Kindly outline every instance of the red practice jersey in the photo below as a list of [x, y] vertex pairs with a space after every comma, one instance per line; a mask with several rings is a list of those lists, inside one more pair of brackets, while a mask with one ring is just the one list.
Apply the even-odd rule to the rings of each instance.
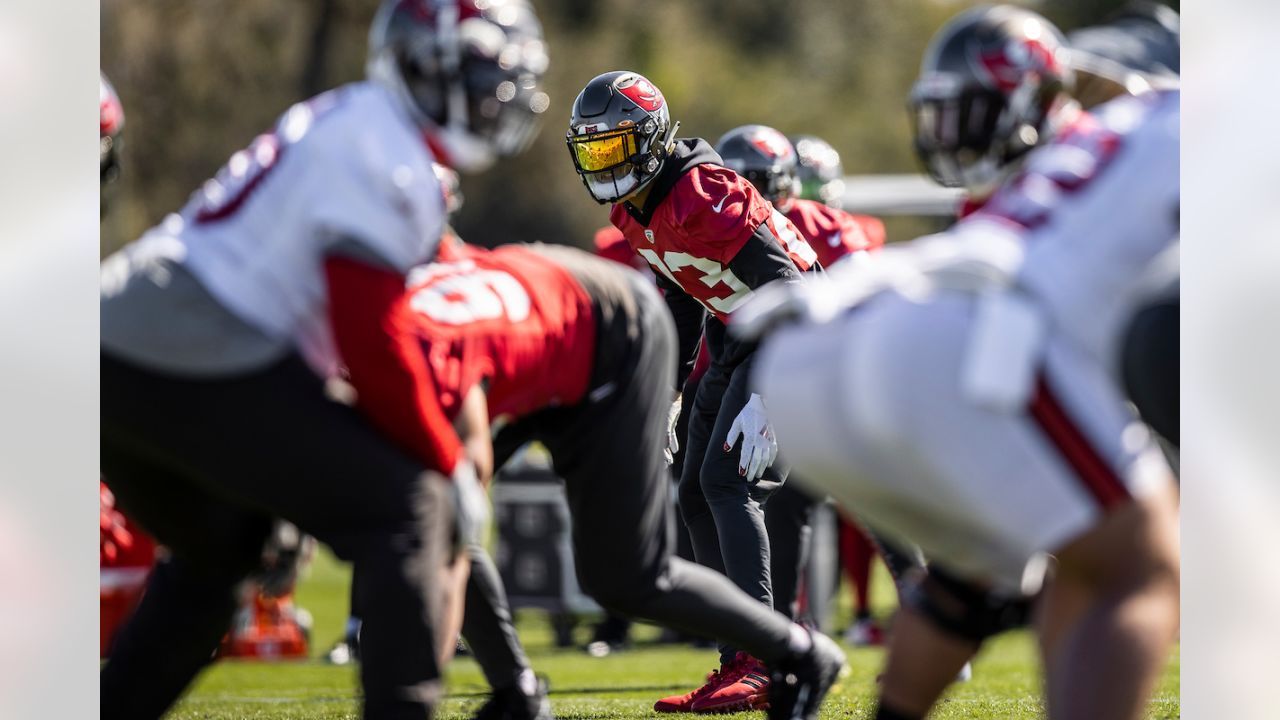
[[604, 258], [632, 268], [652, 277], [653, 272], [647, 261], [633, 251], [620, 230], [611, 225], [598, 229], [594, 236], [595, 254]]
[[487, 401], [491, 422], [515, 419], [547, 407], [573, 404], [581, 400], [588, 388], [595, 347], [595, 323], [590, 296], [566, 269], [526, 247], [509, 245], [490, 251], [469, 247], [466, 256], [454, 262], [429, 264], [414, 271], [402, 310], [406, 323], [421, 338], [430, 374], [436, 385], [442, 409], [449, 418], [457, 417], [464, 394], [479, 382], [487, 382]]
[[799, 271], [808, 270], [816, 260], [815, 253], [790, 222], [759, 194], [748, 181], [727, 168], [705, 162], [695, 166], [681, 175], [653, 212], [647, 226], [636, 220], [621, 203], [613, 205], [610, 220], [622, 232], [631, 248], [646, 260], [655, 272], [665, 276], [723, 322], [734, 309], [749, 296], [751, 289], [728, 266], [761, 224], [767, 224]]
[[878, 218], [862, 215], [855, 215], [812, 200], [796, 199], [791, 201], [785, 215], [808, 242], [824, 267], [829, 267], [842, 258], [853, 253], [877, 249], [884, 244], [885, 233], [883, 224]]

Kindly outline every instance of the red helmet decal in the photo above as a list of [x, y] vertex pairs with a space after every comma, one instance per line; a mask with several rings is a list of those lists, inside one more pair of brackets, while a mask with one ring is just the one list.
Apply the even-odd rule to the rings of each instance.
[[665, 101], [660, 91], [646, 79], [638, 75], [632, 74], [623, 76], [615, 82], [615, 86], [622, 94], [647, 112], [654, 112], [661, 108]]
[[780, 132], [767, 130], [754, 133], [750, 139], [751, 144], [761, 151], [766, 157], [783, 159], [791, 156], [792, 148], [790, 142]]
[[[436, 14], [441, 3], [424, 0], [400, 0], [399, 7], [407, 12], [417, 21], [428, 23], [434, 23], [436, 19]], [[473, 0], [461, 0], [457, 3], [458, 9], [458, 20], [481, 16], [481, 11]]]
[[120, 102], [111, 87], [104, 82], [100, 82], [100, 137], [115, 135], [123, 125], [124, 112]]
[[1000, 90], [1007, 92], [1016, 87], [1027, 73], [1061, 73], [1060, 63], [1054, 51], [1040, 39], [1022, 38], [1009, 41], [1004, 47], [979, 54], [979, 60], [989, 76], [991, 83]]

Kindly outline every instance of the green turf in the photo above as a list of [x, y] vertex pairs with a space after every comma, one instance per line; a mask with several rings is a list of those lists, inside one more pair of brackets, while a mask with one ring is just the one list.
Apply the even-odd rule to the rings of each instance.
[[[644, 627], [637, 633], [638, 649], [601, 659], [592, 658], [579, 651], [555, 649], [549, 626], [539, 612], [518, 613], [520, 629], [536, 671], [550, 678], [554, 711], [558, 718], [648, 718], [655, 698], [690, 689], [715, 663], [713, 651], [647, 645], [657, 631]], [[189, 694], [168, 717], [175, 720], [286, 719], [320, 720], [358, 718], [356, 671], [314, 661], [281, 663], [221, 662], [203, 674]], [[932, 717], [949, 719], [1042, 717], [1034, 640], [1027, 633], [1009, 633], [990, 642], [975, 662], [973, 681], [954, 686]], [[299, 604], [314, 613], [317, 656], [340, 634], [346, 611], [347, 570], [322, 552], [298, 592]], [[884, 657], [881, 650], [847, 648], [853, 672], [830, 697], [823, 711], [823, 718], [870, 718], [875, 676]], [[466, 718], [482, 701], [487, 689], [475, 663], [465, 658], [455, 661], [448, 670], [448, 697], [439, 716], [452, 720]], [[1149, 718], [1179, 718], [1179, 655], [1175, 649], [1156, 692]], [[894, 601], [887, 576], [878, 571], [872, 606], [885, 615]], [[849, 617], [848, 596], [844, 594], [838, 608], [839, 617]], [[758, 712], [740, 717], [761, 717]]]

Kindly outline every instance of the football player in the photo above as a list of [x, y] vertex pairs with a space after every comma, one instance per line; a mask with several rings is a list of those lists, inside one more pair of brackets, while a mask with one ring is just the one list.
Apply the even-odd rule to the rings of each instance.
[[[755, 346], [727, 338], [724, 322], [755, 288], [774, 280], [793, 280], [817, 263], [817, 255], [791, 224], [749, 182], [726, 167], [708, 143], [700, 139], [679, 139], [662, 92], [645, 77], [631, 71], [612, 71], [591, 79], [574, 101], [566, 139], [573, 166], [594, 201], [611, 205], [610, 220], [653, 269], [677, 326], [679, 371], [673, 389], [682, 388], [704, 328], [711, 363], [699, 385], [690, 411], [685, 461], [678, 491], [680, 510], [689, 530], [697, 562], [725, 573], [736, 585], [768, 607], [772, 607], [769, 545], [762, 504], [786, 480], [785, 468], [772, 466], [778, 452], [763, 397], [745, 386]], [[735, 707], [764, 701], [769, 679], [762, 662], [729, 645], [721, 645], [721, 670], [692, 692], [659, 700], [654, 709], [661, 712]]]
[[1037, 625], [1045, 671], [1048, 707], [1051, 718], [1140, 718], [1178, 626], [1177, 500], [1171, 470], [1124, 398], [1113, 371], [1130, 297], [1147, 267], [1173, 244], [1178, 231], [1179, 98], [1173, 93], [1115, 101], [1101, 108], [1089, 131], [1064, 134], [1029, 155], [1018, 172], [978, 210], [944, 234], [885, 251], [871, 262], [805, 287], [772, 287], [738, 312], [743, 332], [753, 336], [773, 318], [800, 315], [808, 320], [774, 334], [762, 350], [754, 381], [771, 398], [775, 424], [805, 479], [859, 510], [875, 531], [919, 546], [933, 563], [926, 581], [914, 589], [894, 627], [877, 718], [923, 718], [958, 668], [988, 637], [1020, 619], [1019, 599], [1035, 594], [1051, 561], [1054, 569], [1039, 598]]
[[1070, 94], [1074, 80], [1064, 36], [1052, 23], [1032, 11], [1006, 5], [975, 7], [956, 16], [935, 34], [925, 51], [919, 76], [908, 97], [917, 157], [934, 180], [943, 186], [964, 188], [968, 193], [958, 212], [962, 217], [978, 209], [1019, 167], [1029, 151], [1079, 123], [1088, 123], [1088, 116]]
[[[867, 216], [856, 216], [820, 202], [797, 197], [801, 188], [798, 154], [789, 140], [774, 128], [762, 125], [744, 125], [729, 131], [717, 141], [715, 149], [727, 167], [751, 182], [765, 199], [790, 220], [817, 255], [822, 268], [830, 268], [845, 258], [872, 251], [884, 244], [884, 226], [879, 219]], [[813, 508], [822, 500], [788, 483], [771, 498], [765, 512], [771, 552], [771, 575], [775, 607], [796, 618], [800, 572], [806, 563], [804, 549]], [[860, 627], [865, 633], [856, 644], [878, 644], [878, 629], [870, 624], [865, 592], [858, 592], [857, 598], [865, 602], [855, 608], [856, 618], [853, 627]], [[872, 554], [865, 554], [866, 567], [869, 573]], [[860, 549], [856, 543], [850, 543], [850, 550]], [[858, 590], [867, 587], [863, 578]]]
[[[564, 246], [507, 246], [489, 252], [469, 246], [456, 261], [420, 267], [401, 310], [401, 323], [414, 327], [430, 372], [431, 387], [481, 466], [499, 467], [518, 448], [536, 439], [550, 451], [557, 474], [565, 480], [572, 521], [575, 568], [582, 588], [609, 611], [728, 641], [795, 678], [753, 704], [743, 698], [736, 710], [771, 703], [776, 717], [809, 717], [844, 661], [840, 651], [826, 637], [808, 632], [744, 594], [723, 575], [675, 557], [664, 448], [667, 442], [668, 398], [675, 370], [673, 322], [649, 278], [601, 258]], [[462, 634], [496, 692], [479, 717], [541, 717], [545, 706], [514, 633], [500, 583], [491, 567], [472, 576]]]
[[[364, 718], [428, 717], [439, 695], [439, 667], [432, 627], [438, 599], [432, 571], [447, 565], [453, 545], [477, 533], [488, 509], [473, 468], [433, 394], [419, 391], [427, 370], [419, 352], [392, 322], [391, 310], [404, 291], [407, 270], [433, 256], [444, 222], [442, 196], [430, 163], [436, 159], [468, 172], [525, 147], [549, 101], [539, 88], [547, 58], [537, 17], [524, 0], [447, 3], [388, 0], [379, 8], [370, 33], [368, 78], [298, 104], [194, 194], [186, 206], [103, 263], [101, 296], [101, 464], [107, 482], [122, 507], [171, 551], [154, 571], [139, 609], [118, 637], [100, 678], [102, 718], [158, 718], [211, 657], [236, 607], [235, 587], [257, 565], [274, 516], [285, 518], [361, 567], [360, 587], [368, 612], [362, 633]], [[356, 410], [327, 399], [323, 381], [344, 366], [359, 396]]]

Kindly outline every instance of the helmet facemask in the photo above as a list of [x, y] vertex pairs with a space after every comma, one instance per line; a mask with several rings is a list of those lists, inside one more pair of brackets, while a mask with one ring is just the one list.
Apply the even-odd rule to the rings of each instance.
[[640, 190], [655, 177], [667, 153], [679, 123], [674, 123], [663, 136], [659, 136], [660, 124], [652, 118], [647, 118], [638, 125], [632, 124], [619, 128], [594, 132], [581, 132], [590, 126], [580, 126], [578, 134], [567, 134], [566, 141], [575, 167], [593, 199], [602, 204], [616, 203]]
[[447, 157], [441, 159], [459, 170], [478, 171], [490, 166], [496, 158], [514, 155], [526, 149], [539, 130], [541, 117], [550, 103], [540, 84], [549, 62], [541, 36], [541, 29], [528, 6], [514, 1], [505, 7], [528, 15], [505, 27], [480, 13], [461, 18], [458, 4], [447, 4], [435, 10], [434, 19], [423, 19], [402, 7], [403, 3], [385, 3], [371, 31], [368, 77], [394, 89], [417, 123], [425, 128]]

